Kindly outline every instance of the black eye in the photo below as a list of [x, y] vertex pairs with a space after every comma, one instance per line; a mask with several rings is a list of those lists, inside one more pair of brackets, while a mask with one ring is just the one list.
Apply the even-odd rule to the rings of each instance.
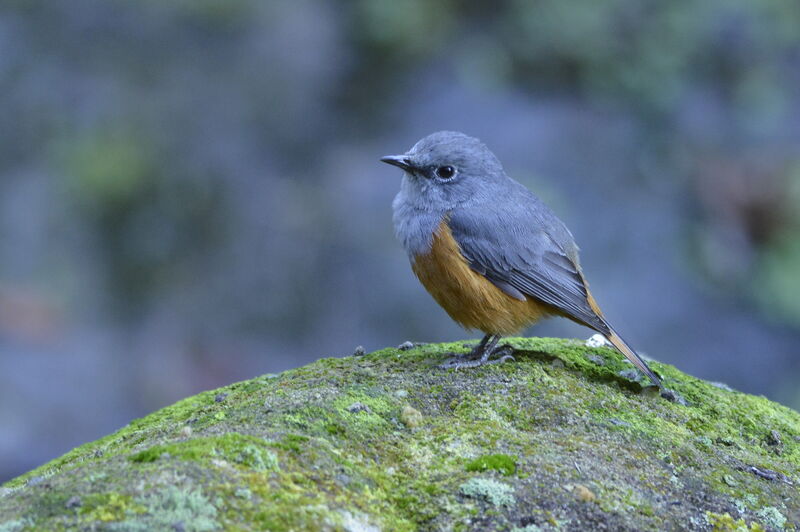
[[455, 171], [454, 167], [448, 165], [446, 166], [441, 166], [437, 168], [435, 172], [438, 177], [442, 179], [450, 179], [455, 175]]

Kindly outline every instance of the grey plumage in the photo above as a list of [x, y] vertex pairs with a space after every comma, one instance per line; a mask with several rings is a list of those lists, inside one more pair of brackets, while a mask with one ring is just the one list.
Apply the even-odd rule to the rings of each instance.
[[[539, 203], [539, 210], [531, 209], [525, 201], [538, 200], [528, 192], [529, 197], [522, 196], [519, 203], [510, 203], [508, 209], [489, 208], [485, 209], [475, 206], [469, 209], [457, 209], [450, 214], [449, 223], [452, 233], [472, 267], [515, 298], [518, 293], [534, 297], [582, 323], [607, 333], [609, 329], [588, 304], [588, 295], [577, 260], [577, 250], [568, 231], [552, 231], [553, 225], [563, 226], [543, 204]], [[504, 289], [504, 285], [510, 285], [517, 293]], [[555, 240], [566, 233], [568, 240]], [[570, 249], [575, 259], [570, 258], [565, 248]]]
[[[570, 232], [549, 208], [525, 187], [506, 175], [500, 163], [487, 147], [478, 140], [459, 133], [446, 131], [432, 134], [418, 142], [406, 155], [412, 159], [422, 175], [406, 172], [400, 192], [394, 202], [396, 231], [412, 259], [429, 248], [433, 232], [446, 215], [454, 238], [472, 267], [512, 297], [533, 296], [587, 325], [604, 328], [587, 302], [587, 295], [578, 260], [578, 249]], [[458, 174], [452, 182], [436, 183], [430, 172], [444, 163], [458, 168]]]
[[530, 298], [551, 308], [553, 313], [563, 315], [592, 328], [610, 338], [625, 355], [658, 384], [658, 379], [641, 359], [617, 335], [594, 306], [579, 264], [578, 249], [571, 233], [549, 208], [524, 186], [507, 176], [500, 162], [488, 148], [478, 140], [458, 132], [442, 131], [425, 137], [404, 155], [386, 157], [381, 160], [404, 169], [401, 189], [393, 203], [395, 229], [411, 260], [430, 251], [434, 234], [444, 219], [469, 266], [512, 298], [523, 301]]

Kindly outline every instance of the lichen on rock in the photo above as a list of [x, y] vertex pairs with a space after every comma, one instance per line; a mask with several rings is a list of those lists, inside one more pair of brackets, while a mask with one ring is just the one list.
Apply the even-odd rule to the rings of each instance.
[[490, 478], [474, 477], [461, 484], [459, 488], [460, 493], [465, 496], [477, 499], [482, 499], [495, 506], [512, 506], [516, 501], [513, 494], [514, 488], [509, 485]]
[[87, 529], [112, 530], [579, 530], [599, 528], [618, 530], [793, 530], [800, 524], [800, 414], [764, 398], [747, 395], [690, 377], [665, 364], [652, 364], [684, 404], [668, 401], [642, 386], [647, 384], [624, 371], [631, 367], [610, 347], [588, 347], [581, 341], [531, 338], [510, 340], [516, 361], [467, 370], [447, 370], [436, 367], [453, 351], [465, 352], [462, 343], [415, 345], [351, 357], [326, 359], [277, 375], [267, 375], [194, 396], [131, 423], [115, 433], [79, 448], [0, 487], [0, 532]]

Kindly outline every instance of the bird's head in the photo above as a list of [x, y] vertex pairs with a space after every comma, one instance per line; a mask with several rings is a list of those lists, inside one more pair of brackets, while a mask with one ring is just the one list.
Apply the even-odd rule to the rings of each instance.
[[422, 206], [429, 206], [435, 209], [449, 209], [484, 195], [488, 195], [493, 187], [502, 182], [505, 176], [500, 162], [488, 148], [477, 139], [458, 132], [442, 131], [427, 136], [420, 140], [406, 154], [382, 157], [381, 161], [400, 168], [405, 172], [401, 191], [408, 199]]

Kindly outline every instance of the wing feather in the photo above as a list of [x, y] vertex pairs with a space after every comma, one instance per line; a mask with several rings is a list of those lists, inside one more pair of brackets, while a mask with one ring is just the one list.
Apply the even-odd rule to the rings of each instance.
[[[576, 321], [604, 333], [609, 330], [603, 319], [596, 314], [589, 304], [586, 284], [579, 267], [569, 255], [577, 256], [573, 241], [559, 243], [546, 231], [543, 223], [532, 216], [522, 216], [506, 224], [502, 212], [476, 213], [465, 210], [450, 214], [448, 224], [454, 237], [472, 268], [513, 297], [524, 296], [536, 298]], [[562, 223], [551, 215], [555, 222]]]

